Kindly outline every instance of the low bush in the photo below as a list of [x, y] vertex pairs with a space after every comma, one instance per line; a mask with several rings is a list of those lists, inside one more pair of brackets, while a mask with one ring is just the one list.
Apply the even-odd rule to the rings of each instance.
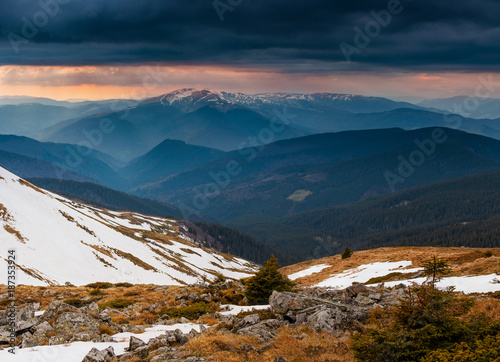
[[89, 302], [88, 301], [84, 301], [80, 299], [76, 298], [72, 298], [62, 301], [65, 303], [74, 307], [79, 308], [89, 304]]
[[112, 283], [104, 282], [96, 282], [94, 283], [93, 283], [86, 285], [86, 287], [94, 289], [108, 289], [112, 287], [113, 287], [113, 285]]
[[104, 309], [107, 307], [117, 309], [122, 309], [127, 307], [135, 303], [133, 300], [127, 299], [120, 298], [116, 299], [110, 300], [99, 305], [100, 309]]
[[129, 288], [134, 286], [133, 284], [125, 282], [121, 282], [123, 283], [117, 283], [116, 282], [115, 287], [120, 287]]
[[190, 320], [194, 320], [200, 317], [205, 314], [212, 313], [216, 310], [209, 304], [201, 302], [198, 302], [188, 306], [176, 307], [172, 307], [161, 310], [159, 314], [163, 316], [163, 315], [167, 315], [171, 318], [179, 318], [184, 317]]
[[345, 259], [350, 258], [353, 254], [353, 252], [347, 245], [344, 249], [344, 250], [341, 255], [341, 259]]
[[94, 290], [89, 291], [89, 295], [94, 296], [102, 296], [107, 294], [105, 293], [98, 288], [96, 289], [92, 289]]

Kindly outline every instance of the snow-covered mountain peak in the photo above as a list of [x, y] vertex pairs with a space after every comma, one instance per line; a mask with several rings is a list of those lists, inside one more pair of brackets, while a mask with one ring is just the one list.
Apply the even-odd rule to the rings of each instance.
[[210, 279], [219, 273], [230, 278], [239, 278], [251, 275], [257, 269], [254, 265], [242, 259], [222, 254], [203, 247], [200, 243], [187, 237], [184, 230], [177, 221], [127, 212], [116, 212], [98, 208], [75, 202], [39, 188], [0, 167], [0, 258], [1, 277], [7, 281], [7, 249], [16, 248], [19, 265], [18, 284], [42, 285], [62, 284], [70, 282], [76, 285], [82, 285], [97, 281], [179, 285], [193, 283], [205, 277]]
[[287, 106], [302, 107], [308, 108], [311, 106], [335, 106], [346, 102], [346, 104], [357, 101], [371, 102], [382, 101], [390, 101], [383, 98], [362, 96], [360, 95], [337, 93], [300, 93], [274, 92], [251, 94], [247, 94], [239, 92], [212, 91], [207, 89], [199, 90], [192, 88], [184, 88], [166, 94], [160, 97], [160, 101], [163, 105], [180, 107], [185, 111], [192, 111], [207, 105], [223, 107], [227, 107], [231, 106], [236, 107], [257, 108], [263, 105]]
[[194, 96], [193, 95], [193, 93], [197, 92], [197, 90], [193, 88], [182, 88], [184, 89], [179, 89], [169, 93], [165, 94], [161, 97], [160, 101], [164, 104], [172, 105], [174, 102], [186, 99], [186, 98]]

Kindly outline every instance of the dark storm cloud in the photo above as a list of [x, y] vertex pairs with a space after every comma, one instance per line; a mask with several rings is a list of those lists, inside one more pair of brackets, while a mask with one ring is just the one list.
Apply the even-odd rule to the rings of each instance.
[[[380, 35], [370, 38], [369, 44], [352, 55], [352, 63], [347, 63], [339, 45], [343, 43], [355, 46], [355, 26], [363, 30], [368, 22], [374, 20], [369, 12], [388, 9], [388, 1], [368, 0], [219, 0], [223, 3], [236, 4], [232, 10], [224, 13], [224, 22], [220, 20], [211, 0], [60, 0], [59, 10], [41, 4], [55, 4], [57, 0], [1, 0], [0, 5], [0, 64], [58, 65], [115, 64], [134, 64], [148, 62], [160, 62], [176, 64], [242, 65], [256, 67], [276, 67], [286, 71], [370, 70], [379, 67], [431, 70], [498, 70], [500, 49], [499, 2], [491, 0], [457, 0], [452, 2], [431, 0], [401, 0], [402, 11], [394, 16], [386, 27], [380, 25]], [[23, 26], [27, 19], [34, 24], [36, 34], [23, 43]], [[19, 47], [16, 54], [9, 38]], [[45, 18], [41, 12], [50, 12]]]

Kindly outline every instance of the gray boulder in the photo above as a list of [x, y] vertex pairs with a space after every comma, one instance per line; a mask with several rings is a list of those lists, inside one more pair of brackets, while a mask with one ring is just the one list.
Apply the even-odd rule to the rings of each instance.
[[236, 328], [239, 329], [248, 326], [258, 324], [256, 323], [260, 322], [260, 316], [257, 314], [251, 314], [253, 315], [249, 315], [243, 318], [243, 320], [237, 324]]
[[140, 339], [134, 336], [131, 336], [130, 338], [128, 350], [129, 351], [131, 352], [134, 351], [140, 347], [144, 346], [146, 343]]
[[94, 348], [86, 355], [82, 361], [83, 362], [112, 362], [117, 360], [113, 347], [112, 348], [111, 346], [101, 351], [97, 350], [99, 349]]
[[60, 314], [55, 323], [54, 328], [56, 332], [67, 340], [70, 340], [75, 333], [84, 332], [88, 334], [91, 340], [99, 337], [99, 320], [89, 315], [81, 313], [69, 312], [65, 312]]
[[53, 301], [55, 302], [50, 303], [44, 313], [40, 318], [40, 322], [47, 321], [49, 321], [53, 319], [58, 317], [61, 313], [66, 312], [74, 312], [76, 313], [80, 311], [76, 308], [72, 306], [61, 301]]
[[44, 332], [53, 331], [53, 328], [48, 322], [44, 321], [36, 326], [35, 329], [38, 332]]
[[261, 341], [265, 343], [270, 342], [276, 335], [276, 330], [280, 327], [287, 324], [287, 322], [275, 320], [266, 320], [256, 324], [245, 327], [238, 330], [236, 334], [257, 337]]
[[345, 291], [346, 295], [350, 298], [354, 298], [358, 296], [360, 294], [368, 295], [370, 292], [370, 290], [362, 284], [355, 284], [345, 289]]
[[95, 315], [99, 315], [99, 308], [97, 304], [95, 302], [91, 302], [91, 303], [87, 305], [80, 308], [80, 311], [83, 313], [90, 313]]

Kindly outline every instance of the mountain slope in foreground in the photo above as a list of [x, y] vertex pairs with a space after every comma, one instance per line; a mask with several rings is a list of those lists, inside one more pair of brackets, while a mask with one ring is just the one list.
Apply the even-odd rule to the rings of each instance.
[[256, 266], [242, 259], [216, 252], [203, 246], [185, 235], [182, 227], [172, 220], [126, 212], [114, 212], [74, 202], [39, 188], [0, 167], [0, 266], [3, 280], [7, 280], [7, 252], [10, 247], [17, 249], [18, 275], [17, 284], [42, 285], [55, 285], [67, 282], [78, 285], [99, 281], [140, 283], [145, 284], [182, 285], [196, 282], [205, 277], [212, 279], [218, 273], [230, 278], [242, 278], [255, 273]]
[[450, 274], [445, 277], [438, 283], [438, 287], [454, 286], [457, 291], [468, 293], [483, 293], [500, 291], [500, 248], [494, 248], [488, 249], [476, 248], [408, 247], [395, 247], [393, 248], [383, 248], [361, 251], [355, 251], [351, 257], [342, 260], [340, 255], [304, 262], [282, 268], [281, 271], [300, 286], [321, 287], [340, 289], [346, 288], [355, 283], [375, 286], [382, 282], [388, 287], [402, 283], [407, 285], [413, 282], [421, 284], [425, 279], [422, 272], [422, 264], [435, 256], [447, 260], [452, 268]]

